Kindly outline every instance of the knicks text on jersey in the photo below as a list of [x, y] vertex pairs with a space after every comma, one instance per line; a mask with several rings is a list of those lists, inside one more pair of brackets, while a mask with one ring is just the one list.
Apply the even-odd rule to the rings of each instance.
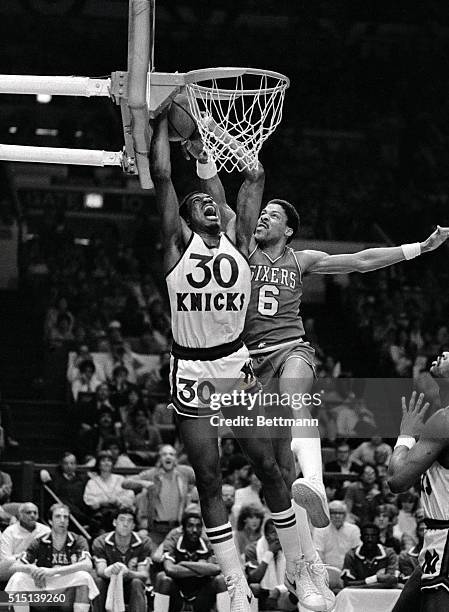
[[247, 371], [250, 366], [249, 353], [241, 338], [251, 290], [249, 264], [225, 234], [221, 234], [218, 248], [209, 248], [198, 234], [193, 233], [184, 253], [176, 265], [168, 274], [166, 279], [170, 301], [174, 342], [172, 350], [170, 379], [172, 403], [178, 413], [187, 416], [208, 416], [214, 413], [209, 408], [208, 399], [212, 393], [224, 393], [243, 384], [247, 388]]

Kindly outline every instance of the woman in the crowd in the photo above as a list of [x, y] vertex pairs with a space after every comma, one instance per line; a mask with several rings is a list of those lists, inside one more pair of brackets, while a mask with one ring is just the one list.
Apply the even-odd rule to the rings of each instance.
[[124, 476], [112, 473], [113, 463], [113, 457], [111, 451], [100, 451], [97, 456], [93, 473], [91, 473], [90, 478], [85, 487], [83, 498], [86, 505], [90, 508], [92, 513], [91, 524], [92, 536], [112, 530], [112, 523], [114, 512], [119, 506], [132, 506], [134, 502], [134, 493], [128, 490], [122, 489], [122, 483], [124, 480]]
[[244, 556], [246, 548], [248, 545], [258, 540], [261, 536], [261, 528], [264, 517], [263, 507], [253, 504], [242, 506], [238, 516], [237, 523], [237, 529], [235, 535], [236, 544], [240, 555]]

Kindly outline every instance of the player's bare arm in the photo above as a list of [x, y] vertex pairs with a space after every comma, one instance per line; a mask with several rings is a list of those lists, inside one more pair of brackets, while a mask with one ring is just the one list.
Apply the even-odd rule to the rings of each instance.
[[[417, 395], [414, 391], [408, 404], [403, 396], [402, 400], [402, 409], [403, 413], [398, 441], [390, 461], [388, 482], [391, 489], [394, 493], [405, 491], [436, 461], [444, 449], [448, 446], [449, 432], [449, 409], [445, 408], [438, 411], [425, 422], [425, 418], [429, 407], [429, 403], [424, 403], [424, 394]], [[419, 436], [419, 440], [415, 444], [412, 439]]]
[[154, 130], [151, 148], [151, 172], [155, 187], [156, 201], [161, 218], [162, 237], [164, 249], [164, 268], [167, 273], [177, 262], [182, 254], [192, 232], [179, 214], [179, 201], [171, 177], [170, 143], [168, 137], [168, 126], [167, 117], [164, 112], [154, 120]]
[[369, 272], [386, 267], [434, 250], [446, 241], [449, 236], [449, 227], [439, 227], [424, 241], [415, 245], [405, 245], [396, 247], [374, 248], [367, 249], [351, 254], [330, 255], [322, 251], [306, 250], [297, 252], [298, 259], [304, 272], [323, 274], [329, 274], [357, 272]]

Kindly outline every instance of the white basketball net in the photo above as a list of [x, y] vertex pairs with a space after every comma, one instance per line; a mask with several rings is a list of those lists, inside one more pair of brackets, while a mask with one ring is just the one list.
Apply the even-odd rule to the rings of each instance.
[[186, 83], [186, 89], [191, 112], [197, 123], [204, 146], [215, 160], [218, 170], [223, 169], [230, 173], [236, 169], [242, 169], [242, 165], [250, 169], [257, 168], [259, 152], [264, 142], [273, 132], [281, 121], [285, 92], [289, 84], [289, 80], [281, 75], [265, 74], [261, 72], [232, 77], [215, 78], [199, 83]]

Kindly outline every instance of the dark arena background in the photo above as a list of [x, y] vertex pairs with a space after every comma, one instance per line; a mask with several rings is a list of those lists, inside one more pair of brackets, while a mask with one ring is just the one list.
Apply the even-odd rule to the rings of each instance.
[[[153, 189], [141, 190], [138, 179], [119, 168], [0, 162], [0, 519], [2, 531], [18, 518], [19, 502], [34, 502], [44, 523], [55, 495], [69, 505], [75, 520], [69, 529], [94, 537], [112, 528], [111, 509], [119, 505], [118, 496], [99, 503], [85, 495], [98, 452], [112, 448], [115, 473], [126, 479], [145, 469], [157, 470], [165, 447], [176, 449], [178, 469], [189, 466], [169, 402], [170, 309], [163, 270], [160, 225]], [[269, 69], [289, 76], [282, 121], [259, 154], [266, 172], [264, 203], [275, 196], [292, 202], [301, 217], [300, 231], [292, 246], [337, 254], [424, 241], [439, 226], [449, 227], [449, 4], [438, 0], [419, 2], [292, 0], [157, 0], [154, 53], [155, 70], [174, 73], [216, 66], [239, 66]], [[332, 532], [314, 528], [313, 537], [324, 563], [333, 567], [330, 586], [339, 594], [345, 554], [360, 544], [358, 528], [368, 521], [379, 526], [381, 546], [394, 550], [398, 579], [391, 593], [374, 594], [371, 603], [337, 604], [336, 612], [391, 610], [407, 578], [408, 551], [421, 546], [419, 486], [395, 496], [387, 485], [387, 469], [401, 419], [401, 397], [416, 388], [434, 391], [428, 371], [437, 354], [449, 349], [449, 250], [445, 243], [435, 252], [367, 274], [312, 275], [304, 277], [304, 296], [301, 309], [306, 335], [316, 350], [317, 378], [315, 388], [322, 400], [312, 413], [319, 421], [326, 492], [331, 508], [331, 527], [343, 515], [353, 539], [336, 555]], [[0, 0], [0, 74], [108, 77], [113, 71], [127, 70], [128, 0]], [[122, 151], [123, 137], [120, 108], [107, 98], [0, 94], [0, 144]], [[235, 529], [245, 533], [239, 552], [245, 557], [244, 545], [257, 540], [262, 520], [254, 500], [265, 508], [260, 486], [231, 434], [221, 439], [221, 466], [224, 482], [233, 488]], [[171, 146], [173, 181], [179, 196], [197, 187], [195, 167], [175, 141]], [[154, 507], [139, 513], [135, 531], [146, 530], [154, 541], [153, 554], [162, 541], [148, 523]], [[237, 172], [221, 175], [231, 204], [235, 201], [242, 178]], [[154, 609], [154, 571], [145, 589], [149, 611]], [[192, 483], [178, 507], [198, 499]], [[254, 515], [260, 518], [258, 528], [244, 527]], [[0, 567], [6, 557], [0, 537]], [[179, 516], [166, 521], [178, 527]], [[100, 521], [97, 507], [106, 509]]]

